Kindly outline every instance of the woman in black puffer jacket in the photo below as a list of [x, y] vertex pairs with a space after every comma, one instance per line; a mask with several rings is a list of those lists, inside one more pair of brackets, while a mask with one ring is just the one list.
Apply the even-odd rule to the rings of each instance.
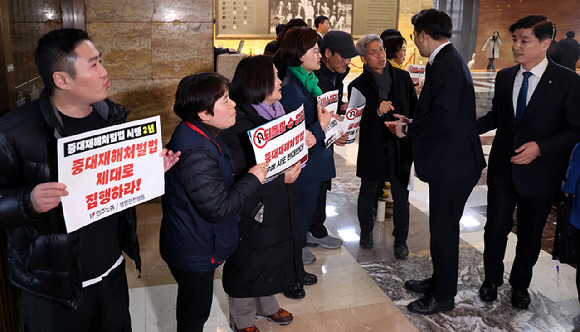
[[162, 201], [163, 213], [160, 234], [160, 251], [178, 284], [177, 306], [176, 311], [178, 332], [201, 331], [210, 313], [213, 291], [214, 270], [236, 249], [238, 236], [237, 227], [240, 212], [249, 198], [254, 195], [265, 179], [266, 163], [256, 165], [234, 182], [232, 158], [229, 149], [218, 137], [219, 133], [235, 124], [235, 103], [229, 99], [229, 82], [223, 76], [213, 73], [202, 73], [185, 77], [178, 86], [174, 111], [182, 120], [175, 130], [167, 146], [182, 152], [179, 162], [166, 173], [165, 194]]
[[[224, 289], [229, 296], [230, 324], [236, 331], [257, 331], [254, 322], [256, 316], [265, 318], [280, 325], [289, 324], [293, 318], [290, 313], [279, 307], [274, 294], [289, 290], [304, 282], [304, 271], [301, 258], [302, 241], [299, 230], [297, 188], [293, 183], [301, 172], [300, 164], [295, 164], [292, 168], [261, 187], [256, 194], [249, 200], [241, 213], [241, 220], [239, 224], [239, 247], [225, 263], [223, 278]], [[236, 177], [242, 176], [255, 162], [253, 151], [247, 131], [286, 114], [284, 108], [278, 101], [281, 97], [281, 82], [276, 75], [276, 71], [271, 58], [266, 56], [254, 56], [242, 60], [237, 67], [232, 83], [231, 95], [238, 105], [235, 125], [220, 135], [231, 150], [234, 161]], [[263, 205], [263, 218], [255, 217], [255, 212]], [[299, 287], [297, 291], [304, 295], [303, 290]], [[314, 275], [309, 276], [316, 279]]]

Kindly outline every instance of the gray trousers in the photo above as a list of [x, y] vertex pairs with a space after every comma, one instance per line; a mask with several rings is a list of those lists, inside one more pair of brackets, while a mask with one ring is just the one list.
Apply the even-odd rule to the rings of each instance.
[[235, 326], [236, 328], [241, 329], [247, 328], [253, 326], [255, 323], [255, 319], [257, 314], [265, 316], [271, 315], [277, 312], [280, 307], [274, 295], [271, 296], [243, 298], [239, 298], [229, 297], [229, 308], [230, 324]]

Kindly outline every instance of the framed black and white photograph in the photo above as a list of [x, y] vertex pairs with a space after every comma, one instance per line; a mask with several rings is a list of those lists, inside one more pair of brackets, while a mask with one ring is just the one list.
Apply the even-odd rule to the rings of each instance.
[[302, 18], [310, 27], [314, 28], [314, 21], [316, 17], [322, 15], [329, 18], [329, 26], [331, 30], [338, 30], [345, 31], [350, 33], [352, 28], [352, 18], [353, 0], [270, 0], [270, 32], [275, 33], [275, 27], [279, 24], [285, 24], [290, 20], [294, 18]]

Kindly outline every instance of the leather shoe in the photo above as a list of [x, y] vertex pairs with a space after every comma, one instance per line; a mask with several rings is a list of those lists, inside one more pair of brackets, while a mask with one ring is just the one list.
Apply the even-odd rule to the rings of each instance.
[[424, 294], [428, 292], [431, 282], [431, 278], [426, 278], [428, 279], [420, 280], [410, 280], [406, 281], [404, 285], [405, 289], [406, 289], [413, 292]]
[[361, 248], [369, 250], [370, 248], [371, 250], [374, 244], [373, 235], [374, 234], [370, 233], [366, 234], [362, 233], [361, 234], [359, 244]]
[[479, 296], [482, 301], [487, 302], [493, 302], [497, 297], [497, 290], [498, 286], [492, 283], [485, 280], [481, 286], [479, 290]]
[[288, 298], [293, 299], [301, 299], [305, 297], [305, 295], [306, 295], [302, 285], [297, 285], [292, 289], [285, 291], [283, 291], [283, 295]]
[[305, 272], [302, 283], [304, 285], [313, 285], [317, 283], [317, 276], [314, 274], [309, 273]]
[[409, 252], [406, 242], [403, 242], [399, 243], [395, 243], [394, 248], [394, 255], [396, 259], [401, 260], [405, 260], [408, 258]]
[[531, 301], [527, 289], [521, 290], [516, 289], [512, 288], [512, 294], [511, 303], [513, 307], [521, 309], [527, 309]]
[[436, 302], [435, 298], [433, 297], [431, 293], [427, 293], [422, 297], [412, 302], [407, 306], [408, 310], [414, 313], [425, 315], [429, 315], [441, 312], [446, 311], [452, 310], [455, 306], [453, 298], [448, 300]]

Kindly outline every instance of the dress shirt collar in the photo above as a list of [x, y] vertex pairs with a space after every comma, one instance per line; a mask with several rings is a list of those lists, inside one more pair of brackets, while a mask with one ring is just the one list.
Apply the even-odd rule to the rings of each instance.
[[[537, 65], [530, 70], [531, 73], [535, 76], [539, 78], [541, 78], [547, 67], [549, 63], [548, 59], [545, 56], [544, 59]], [[523, 67], [524, 66], [520, 65], [517, 74], [518, 77], [522, 75], [522, 73], [526, 71]]]
[[451, 43], [452, 42], [448, 41], [440, 45], [433, 51], [429, 57], [429, 62], [432, 66], [432, 64], [436, 56], [442, 48]]

